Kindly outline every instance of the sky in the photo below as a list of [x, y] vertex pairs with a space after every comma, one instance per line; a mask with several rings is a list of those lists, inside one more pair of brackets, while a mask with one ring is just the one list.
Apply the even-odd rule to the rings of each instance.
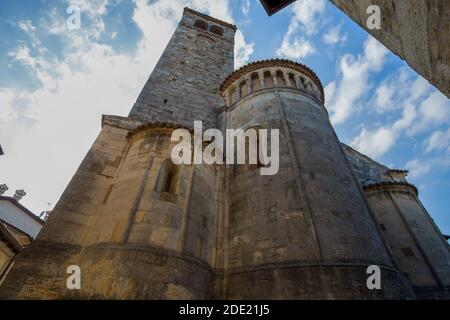
[[[250, 62], [270, 58], [285, 58], [305, 63], [317, 73], [325, 88], [327, 109], [340, 140], [389, 167], [410, 170], [408, 180], [419, 188], [421, 200], [443, 232], [450, 235], [450, 101], [407, 65], [326, 0], [300, 0], [274, 16], [268, 17], [258, 0], [1, 0], [0, 5], [0, 121], [0, 139], [5, 155], [0, 157], [0, 184], [6, 183], [10, 189], [5, 195], [12, 196], [17, 189], [24, 189], [28, 195], [20, 202], [37, 214], [54, 206], [100, 131], [102, 114], [127, 115], [169, 40], [186, 6], [237, 25], [235, 57], [236, 68]], [[71, 16], [66, 11], [71, 4], [81, 7], [81, 29], [68, 30], [66, 21]]]

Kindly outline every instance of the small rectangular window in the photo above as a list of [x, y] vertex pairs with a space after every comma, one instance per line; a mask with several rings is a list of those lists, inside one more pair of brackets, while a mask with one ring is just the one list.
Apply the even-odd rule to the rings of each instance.
[[401, 249], [405, 256], [408, 257], [413, 257], [414, 255], [414, 254], [413, 250], [409, 247], [405, 248], [403, 248]]
[[210, 27], [210, 31], [215, 34], [220, 35], [218, 36], [223, 36], [224, 34], [224, 30], [221, 28], [217, 26], [214, 26], [214, 25]]
[[208, 28], [208, 24], [204, 21], [200, 20], [196, 20], [194, 24], [195, 27], [202, 29], [206, 31]]

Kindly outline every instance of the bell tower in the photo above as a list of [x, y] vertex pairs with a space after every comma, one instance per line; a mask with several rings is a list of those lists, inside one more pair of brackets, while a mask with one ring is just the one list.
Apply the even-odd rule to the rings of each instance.
[[173, 121], [187, 125], [192, 126], [194, 121], [204, 120], [206, 127], [215, 124], [216, 118], [216, 111], [220, 105], [220, 98], [217, 94], [218, 89], [223, 80], [234, 68], [234, 39], [236, 28], [235, 26], [186, 8], [182, 19], [179, 25], [132, 109], [130, 114], [131, 118], [143, 121]]

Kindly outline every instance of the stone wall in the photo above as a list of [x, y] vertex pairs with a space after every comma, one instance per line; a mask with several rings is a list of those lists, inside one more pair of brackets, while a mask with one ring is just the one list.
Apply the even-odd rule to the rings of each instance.
[[417, 297], [427, 299], [437, 299], [450, 298], [448, 275], [450, 271], [450, 249], [442, 234], [418, 198], [417, 189], [406, 180], [408, 172], [404, 170], [393, 170], [360, 153], [348, 146], [341, 144], [356, 176], [364, 190], [370, 209], [373, 213], [381, 234], [392, 257], [396, 268], [407, 275], [413, 286]]
[[381, 183], [364, 188], [371, 208], [381, 229], [381, 233], [387, 244], [394, 260], [397, 268], [406, 274], [411, 282], [418, 297], [427, 299], [434, 298], [443, 298], [450, 299], [450, 247], [417, 197], [417, 190], [411, 185], [404, 183]]
[[[272, 298], [277, 299], [308, 299], [403, 298], [414, 297], [408, 284], [393, 266], [365, 202], [362, 192], [329, 121], [327, 112], [315, 92], [285, 78], [280, 81], [277, 76], [289, 75], [293, 71], [286, 68], [274, 67], [272, 86], [262, 87], [239, 96], [239, 100], [228, 99], [229, 106], [221, 117], [229, 128], [280, 129], [280, 169], [278, 174], [273, 176], [261, 176], [258, 166], [233, 166], [229, 173], [229, 263], [225, 269], [226, 293], [225, 298], [236, 299]], [[383, 292], [370, 292], [363, 279], [367, 267], [374, 264], [381, 266], [386, 280]], [[237, 76], [235, 82], [229, 85], [235, 87], [241, 80]], [[230, 92], [228, 87], [222, 89], [225, 95]], [[241, 78], [252, 78], [243, 73]], [[259, 62], [264, 69], [266, 62]]]

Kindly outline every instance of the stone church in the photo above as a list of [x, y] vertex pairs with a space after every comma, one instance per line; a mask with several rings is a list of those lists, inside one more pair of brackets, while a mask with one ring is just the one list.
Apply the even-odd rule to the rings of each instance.
[[[340, 142], [329, 120], [321, 81], [311, 69], [297, 62], [276, 59], [254, 62], [233, 71], [235, 26], [187, 8], [181, 21], [128, 117], [103, 115], [101, 132], [68, 186], [36, 241], [20, 255], [0, 289], [2, 299], [369, 299], [450, 299], [450, 260], [449, 245], [419, 200], [417, 189], [406, 180], [407, 171], [390, 169]], [[280, 168], [277, 175], [261, 176], [258, 165], [174, 165], [171, 160], [171, 133], [178, 128], [191, 128], [196, 120], [202, 120], [205, 128], [275, 128], [280, 130]], [[68, 290], [66, 283], [68, 266], [79, 265], [81, 272], [81, 290]], [[376, 265], [381, 269], [381, 289], [368, 289], [368, 267]]]

